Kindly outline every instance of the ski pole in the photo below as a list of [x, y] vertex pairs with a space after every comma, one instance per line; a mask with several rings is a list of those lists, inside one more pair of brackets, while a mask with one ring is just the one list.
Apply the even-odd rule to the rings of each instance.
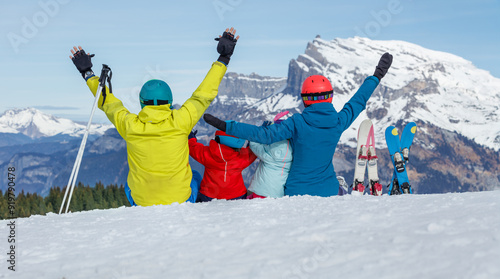
[[[92, 109], [88, 123], [75, 161], [70, 177], [68, 182], [63, 200], [59, 212], [60, 215], [61, 213], [66, 201], [67, 196], [69, 198], [66, 205], [65, 213], [67, 213], [69, 208], [70, 203], [78, 174], [84, 151], [87, 140], [89, 134], [93, 116], [98, 105], [98, 101], [100, 97], [103, 90], [105, 90], [105, 85], [110, 69], [105, 63], [103, 66], [99, 80], [99, 85], [97, 89]], [[69, 197], [68, 196], [69, 191]]]

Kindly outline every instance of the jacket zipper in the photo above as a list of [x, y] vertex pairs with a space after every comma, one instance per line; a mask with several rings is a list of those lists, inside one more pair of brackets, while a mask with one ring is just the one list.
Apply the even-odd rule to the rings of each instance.
[[[289, 142], [287, 139], [287, 148], [284, 159], [281, 161], [284, 162], [287, 156], [289, 148]], [[286, 163], [284, 163], [282, 168], [282, 172], [281, 176], [283, 176], [284, 170], [284, 166], [285, 168]]]
[[227, 165], [227, 161], [224, 159], [221, 148], [219, 142], [218, 144], [219, 150], [222, 158], [225, 163], [225, 167], [224, 178], [224, 182], [226, 182]]

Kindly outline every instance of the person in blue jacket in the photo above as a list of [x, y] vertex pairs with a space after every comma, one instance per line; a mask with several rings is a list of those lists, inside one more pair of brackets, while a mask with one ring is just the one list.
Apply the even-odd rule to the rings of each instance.
[[[290, 171], [292, 160], [292, 151], [289, 140], [283, 140], [269, 145], [255, 142], [250, 142], [249, 145], [250, 148], [260, 161], [248, 189], [252, 194], [246, 197], [249, 199], [256, 198], [264, 198], [268, 197], [273, 198], [279, 198], [284, 196], [284, 188]], [[274, 124], [278, 124], [282, 122], [281, 118], [289, 113], [289, 111], [279, 113], [274, 119]], [[270, 121], [265, 121], [263, 125], [264, 126], [272, 125]]]
[[303, 82], [301, 94], [305, 108], [302, 114], [296, 114], [281, 123], [265, 127], [261, 127], [232, 121], [225, 122], [209, 114], [204, 114], [204, 120], [209, 124], [231, 135], [254, 142], [269, 144], [287, 139], [289, 139], [293, 152], [293, 160], [288, 178], [284, 188], [285, 195], [309, 195], [326, 197], [337, 195], [339, 190], [339, 185], [332, 162], [333, 156], [342, 133], [347, 130], [357, 117], [365, 108], [368, 100], [392, 64], [392, 55], [385, 53], [380, 59], [373, 76], [367, 77], [359, 89], [338, 113], [332, 105], [333, 89], [329, 81], [326, 77], [319, 75], [310, 76]]

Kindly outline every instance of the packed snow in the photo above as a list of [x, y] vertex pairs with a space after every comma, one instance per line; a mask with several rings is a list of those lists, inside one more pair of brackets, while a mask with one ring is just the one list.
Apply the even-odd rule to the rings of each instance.
[[7, 270], [7, 220], [0, 221], [0, 233], [4, 238], [0, 245], [0, 278], [268, 278], [500, 278], [500, 191], [486, 192], [391, 196], [340, 196], [325, 198], [307, 196], [233, 201], [218, 200], [200, 204], [177, 204], [166, 206], [137, 207], [74, 213], [62, 215], [35, 216], [16, 220], [16, 271]]

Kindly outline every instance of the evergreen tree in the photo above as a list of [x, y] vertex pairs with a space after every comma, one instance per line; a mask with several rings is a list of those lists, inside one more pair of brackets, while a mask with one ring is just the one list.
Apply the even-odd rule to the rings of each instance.
[[92, 196], [92, 191], [89, 186], [83, 188], [83, 199], [82, 203], [83, 207], [83, 210], [91, 210], [96, 209], [96, 206], [93, 195]]
[[4, 195], [0, 189], [0, 220], [6, 219], [8, 216], [8, 204], [6, 199]]
[[55, 212], [51, 202], [48, 202], [46, 206], [46, 213], [53, 212], [53, 213]]
[[[69, 211], [74, 212], [97, 209], [104, 209], [115, 208], [123, 206], [130, 206], [125, 194], [123, 185], [114, 184], [105, 186], [99, 181], [94, 187], [86, 186], [79, 182], [73, 192], [73, 196], [70, 204]], [[25, 193], [24, 190], [15, 195], [16, 202], [15, 213], [17, 217], [28, 217], [31, 215], [44, 215], [49, 212], [58, 212], [60, 208], [66, 188], [53, 187], [49, 190], [49, 194], [44, 198], [35, 193]], [[9, 193], [0, 191], [0, 219], [5, 219], [10, 217], [8, 203]], [[69, 198], [69, 192], [67, 198]]]

